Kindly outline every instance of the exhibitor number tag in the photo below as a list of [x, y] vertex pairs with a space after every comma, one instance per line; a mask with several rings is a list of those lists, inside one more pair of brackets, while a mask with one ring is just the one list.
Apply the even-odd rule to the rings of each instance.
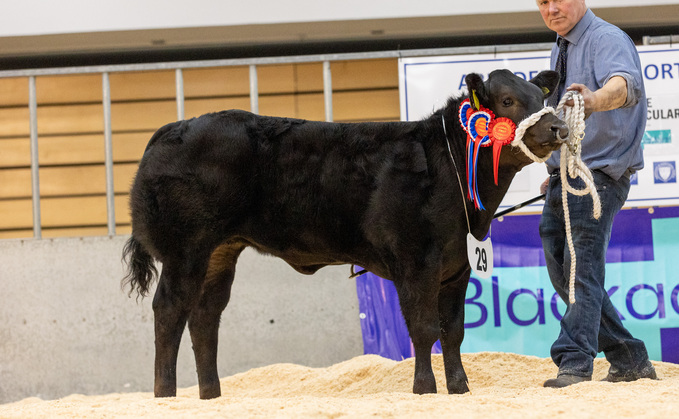
[[467, 251], [469, 263], [472, 269], [477, 276], [483, 279], [487, 279], [491, 277], [493, 266], [493, 256], [492, 243], [490, 237], [482, 242], [478, 241], [471, 233], [467, 233]]

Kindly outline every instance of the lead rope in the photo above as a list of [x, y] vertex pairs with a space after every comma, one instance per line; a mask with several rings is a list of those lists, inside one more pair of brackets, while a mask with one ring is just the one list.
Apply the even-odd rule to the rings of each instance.
[[[569, 135], [566, 141], [561, 147], [560, 168], [562, 191], [562, 204], [564, 212], [564, 218], [567, 236], [567, 242], [571, 258], [569, 282], [569, 304], [575, 304], [575, 297], [576, 256], [572, 236], [570, 217], [567, 197], [569, 192], [577, 196], [591, 195], [593, 202], [593, 211], [592, 215], [595, 219], [599, 219], [601, 215], [601, 205], [592, 174], [582, 160], [581, 155], [581, 143], [585, 134], [584, 99], [580, 93], [573, 91], [568, 91], [557, 106], [556, 112], [557, 116], [563, 115], [562, 120], [569, 126]], [[585, 187], [579, 190], [570, 186], [566, 174], [574, 179], [579, 177], [585, 182]], [[571, 98], [575, 104], [571, 107], [564, 107], [565, 102]]]
[[[553, 113], [567, 124], [569, 131], [569, 135], [561, 147], [560, 166], [560, 173], [562, 188], [562, 201], [568, 248], [571, 258], [569, 281], [569, 304], [575, 304], [575, 296], [576, 256], [572, 236], [570, 217], [568, 206], [568, 193], [578, 196], [583, 196], [590, 193], [593, 201], [593, 217], [599, 220], [601, 213], [601, 205], [599, 196], [595, 186], [592, 173], [582, 160], [581, 155], [581, 143], [585, 135], [584, 99], [580, 93], [573, 91], [568, 91], [559, 102], [556, 111], [550, 107], [543, 108], [540, 112], [532, 115], [521, 123], [517, 129], [516, 138], [510, 145], [519, 147], [529, 158], [536, 162], [545, 162], [551, 154], [543, 158], [537, 157], [530, 151], [522, 140], [526, 129], [534, 124], [544, 113]], [[574, 179], [579, 177], [585, 182], [585, 187], [580, 190], [571, 187], [568, 182], [567, 175]], [[574, 104], [571, 108], [563, 106], [568, 99], [573, 99]]]

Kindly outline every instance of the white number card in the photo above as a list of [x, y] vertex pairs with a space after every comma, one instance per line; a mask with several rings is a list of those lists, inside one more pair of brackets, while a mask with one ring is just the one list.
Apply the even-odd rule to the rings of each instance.
[[491, 277], [493, 266], [493, 254], [492, 243], [490, 237], [482, 242], [478, 241], [471, 233], [467, 233], [467, 250], [469, 263], [472, 269], [477, 276], [483, 279], [487, 279]]

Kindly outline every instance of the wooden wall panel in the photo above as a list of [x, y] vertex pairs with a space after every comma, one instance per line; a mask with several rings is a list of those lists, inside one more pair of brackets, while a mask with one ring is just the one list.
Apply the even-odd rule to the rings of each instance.
[[[98, 165], [50, 167], [44, 167], [39, 169], [40, 185], [40, 197], [91, 195], [95, 194], [106, 195], [105, 165]], [[0, 171], [0, 199], [9, 199], [30, 198], [32, 194], [31, 187], [31, 169], [8, 169]], [[114, 177], [114, 192], [124, 194], [128, 193], [138, 166], [135, 162], [125, 164], [115, 164], [113, 169]]]
[[333, 95], [333, 103], [334, 117], [335, 121], [355, 122], [368, 121], [389, 121], [398, 120], [400, 112], [399, 101], [399, 94], [398, 89], [392, 89], [390, 90], [358, 91], [342, 92]]
[[151, 101], [120, 103], [113, 103], [111, 111], [112, 129], [114, 132], [125, 131], [137, 131], [141, 130], [150, 131], [154, 131], [166, 124], [177, 120], [177, 109], [175, 100], [166, 100], [162, 101]]
[[0, 169], [5, 168], [19, 166], [30, 166], [30, 142], [29, 138], [15, 138], [11, 139], [0, 139]]
[[[44, 137], [39, 137], [38, 142], [39, 165], [70, 165], [103, 163], [105, 158], [104, 143], [104, 135], [102, 134]], [[140, 160], [144, 150], [154, 131], [149, 130], [131, 133], [114, 133], [112, 137], [113, 145], [113, 156], [114, 162], [127, 162]], [[30, 167], [30, 140], [27, 138], [0, 139], [0, 168]]]
[[[38, 107], [39, 155], [41, 190], [42, 237], [107, 235], [102, 90], [102, 74], [36, 77]], [[110, 73], [112, 115], [116, 232], [123, 235], [130, 232], [128, 193], [146, 144], [158, 128], [177, 119], [175, 70]], [[0, 239], [33, 237], [32, 226], [28, 94], [28, 78], [0, 79]], [[342, 122], [399, 120], [398, 72], [396, 59], [331, 62], [334, 121]], [[259, 109], [262, 115], [325, 120], [322, 63], [258, 65]], [[229, 109], [250, 109], [249, 66], [183, 70], [186, 118]]]
[[14, 108], [0, 108], [0, 140], [4, 137], [19, 137], [23, 136], [28, 137], [30, 134], [30, 116], [28, 107]]
[[238, 97], [236, 98], [201, 99], [187, 99], [185, 103], [185, 118], [197, 117], [207, 113], [218, 112], [224, 110], [235, 109], [250, 110], [250, 101], [249, 97]]
[[29, 83], [27, 77], [19, 77], [15, 78], [4, 78], [0, 79], [0, 107], [13, 106], [20, 106], [27, 105], [29, 100]]
[[333, 90], [370, 90], [384, 88], [398, 89], [398, 68], [397, 61], [392, 59], [382, 59], [378, 60], [346, 61], [335, 62], [331, 63], [332, 78]]
[[245, 96], [249, 97], [250, 88], [249, 71], [249, 67], [223, 67], [221, 68], [189, 69], [183, 70], [184, 86], [184, 93], [187, 98], [196, 97], [235, 96]]
[[21, 228], [28, 229], [32, 229], [32, 207], [30, 199], [24, 199], [22, 200], [6, 200], [0, 201], [0, 230]]
[[36, 93], [38, 105], [54, 104], [85, 103], [102, 102], [103, 95], [101, 74], [85, 74], [83, 75], [73, 75], [51, 76], [36, 77]]
[[47, 106], [38, 106], [37, 110], [38, 124], [38, 136], [45, 135], [60, 135], [78, 133], [82, 133], [103, 132], [104, 127], [103, 118], [103, 104], [77, 104], [79, 105]]
[[111, 91], [111, 99], [113, 102], [126, 101], [136, 101], [154, 99], [166, 99], [174, 101], [176, 89], [175, 80], [175, 70], [165, 70], [163, 71], [129, 72], [119, 73], [111, 73], [109, 76]]

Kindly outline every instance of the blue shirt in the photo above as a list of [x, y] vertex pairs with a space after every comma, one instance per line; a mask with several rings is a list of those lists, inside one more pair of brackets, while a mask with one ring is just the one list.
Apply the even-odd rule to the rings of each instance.
[[[564, 38], [570, 42], [567, 52], [567, 66], [565, 86], [557, 93], [560, 100], [567, 87], [573, 83], [585, 84], [592, 92], [600, 89], [612, 76], [621, 76], [626, 79], [628, 92], [626, 102], [621, 108], [602, 112], [595, 112], [586, 120], [585, 136], [582, 143], [582, 159], [591, 170], [601, 170], [616, 180], [626, 173], [632, 173], [644, 167], [641, 143], [645, 130], [647, 114], [647, 104], [639, 56], [633, 41], [622, 30], [597, 17], [588, 9], [585, 15]], [[559, 169], [560, 162], [560, 151], [555, 151], [547, 162], [549, 173]], [[552, 48], [551, 65], [553, 69], [558, 55], [558, 48], [556, 44]]]

